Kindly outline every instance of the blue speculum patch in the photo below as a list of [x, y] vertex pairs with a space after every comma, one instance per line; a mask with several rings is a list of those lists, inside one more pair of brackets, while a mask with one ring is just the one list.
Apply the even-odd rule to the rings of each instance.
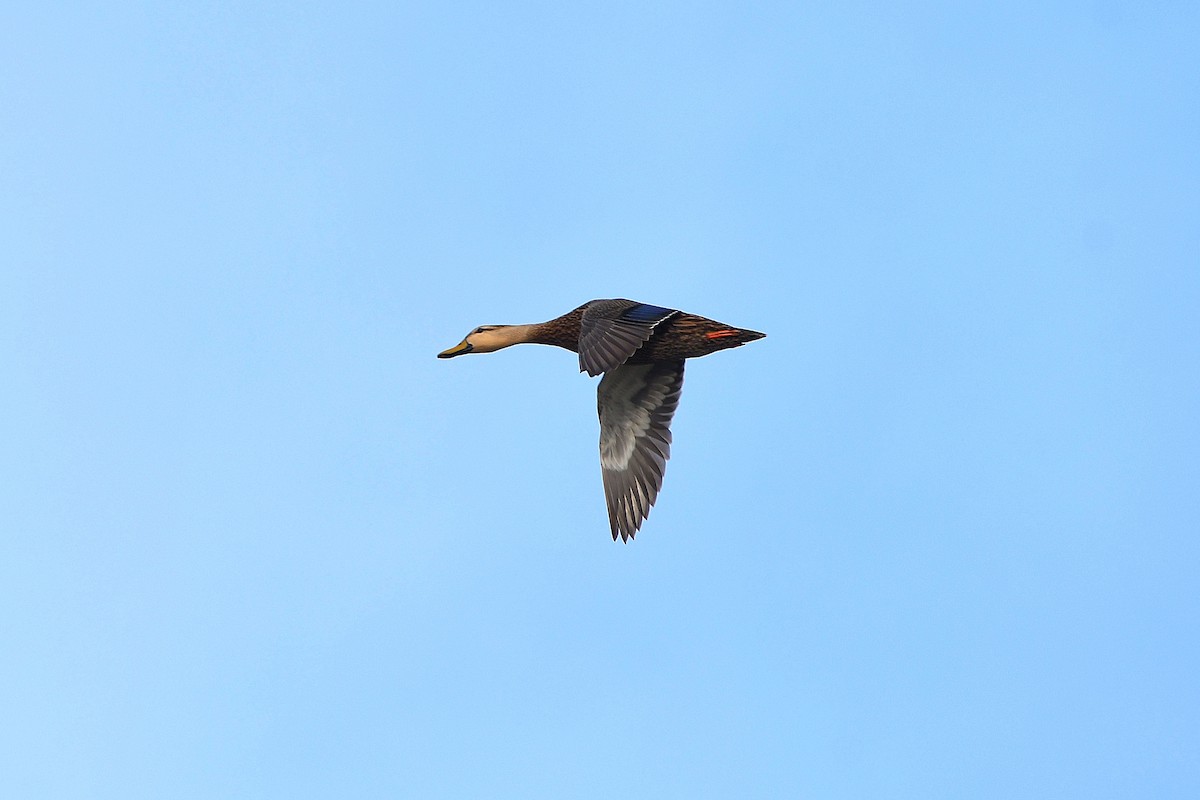
[[673, 312], [674, 310], [646, 304], [639, 304], [622, 313], [622, 317], [631, 321], [638, 322], [654, 322], [660, 320]]

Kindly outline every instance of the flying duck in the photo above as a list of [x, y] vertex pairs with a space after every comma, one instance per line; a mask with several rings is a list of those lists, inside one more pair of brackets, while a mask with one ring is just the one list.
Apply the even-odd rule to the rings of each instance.
[[578, 353], [580, 369], [593, 377], [604, 374], [597, 388], [602, 475], [612, 536], [627, 541], [634, 538], [654, 503], [660, 490], [672, 439], [669, 427], [678, 404], [683, 380], [684, 360], [742, 345], [764, 337], [763, 333], [731, 326], [693, 314], [624, 299], [595, 299], [548, 322], [522, 325], [481, 325], [470, 332], [459, 344], [438, 354], [441, 359], [472, 353], [489, 353], [519, 343], [555, 345]]

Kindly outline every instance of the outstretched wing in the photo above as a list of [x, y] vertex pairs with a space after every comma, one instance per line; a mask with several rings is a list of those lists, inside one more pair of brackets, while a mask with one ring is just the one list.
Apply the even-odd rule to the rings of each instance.
[[674, 310], [627, 300], [595, 300], [588, 304], [582, 315], [579, 344], [580, 369], [593, 377], [620, 366], [648, 340], [657, 325], [679, 312]]
[[598, 409], [601, 427], [600, 448], [603, 482], [613, 538], [632, 539], [649, 513], [661, 488], [672, 437], [669, 427], [679, 401], [683, 380], [684, 360], [624, 365], [607, 372], [598, 386]]

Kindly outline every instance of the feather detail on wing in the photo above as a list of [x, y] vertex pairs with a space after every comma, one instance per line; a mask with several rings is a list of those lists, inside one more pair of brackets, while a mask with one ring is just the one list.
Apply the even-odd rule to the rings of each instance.
[[598, 408], [601, 426], [600, 447], [603, 482], [613, 538], [632, 539], [649, 513], [661, 488], [672, 437], [669, 427], [679, 401], [683, 380], [684, 360], [675, 360], [621, 366], [606, 373], [598, 388]]
[[658, 324], [679, 312], [674, 310], [627, 300], [597, 300], [587, 305], [582, 316], [579, 343], [579, 355], [580, 369], [593, 377], [618, 367], [634, 354], [649, 338]]

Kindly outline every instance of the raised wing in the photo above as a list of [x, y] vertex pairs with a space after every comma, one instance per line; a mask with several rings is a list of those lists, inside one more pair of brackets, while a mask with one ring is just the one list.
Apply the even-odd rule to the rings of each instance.
[[612, 535], [626, 541], [633, 538], [650, 511], [661, 488], [672, 439], [669, 427], [678, 404], [683, 380], [684, 360], [622, 365], [607, 372], [598, 386], [598, 408], [601, 428], [600, 451], [603, 481]]
[[593, 377], [618, 367], [634, 354], [649, 338], [657, 325], [679, 312], [674, 310], [628, 300], [596, 300], [586, 306], [582, 316], [579, 343], [580, 369]]

